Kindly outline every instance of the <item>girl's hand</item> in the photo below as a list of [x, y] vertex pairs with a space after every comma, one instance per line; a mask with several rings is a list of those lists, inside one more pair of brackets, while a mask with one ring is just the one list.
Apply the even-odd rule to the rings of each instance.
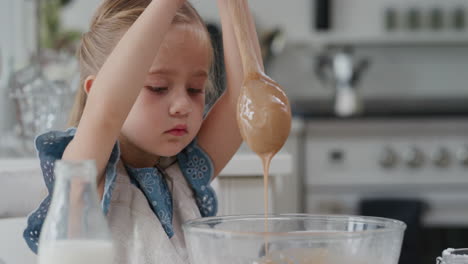
[[[209, 154], [213, 161], [216, 175], [222, 170], [236, 152], [242, 142], [242, 140], [237, 123], [237, 116], [236, 111], [240, 88], [243, 80], [243, 74], [242, 65], [236, 39], [232, 25], [228, 5], [233, 1], [244, 1], [242, 0], [217, 0], [221, 22], [226, 75], [226, 89], [224, 93], [206, 118], [198, 135], [198, 144]], [[257, 36], [254, 21], [250, 12], [247, 12], [246, 16], [248, 20], [250, 35]], [[258, 40], [252, 43], [255, 55], [261, 59], [260, 47]], [[247, 0], [244, 5], [249, 5]]]

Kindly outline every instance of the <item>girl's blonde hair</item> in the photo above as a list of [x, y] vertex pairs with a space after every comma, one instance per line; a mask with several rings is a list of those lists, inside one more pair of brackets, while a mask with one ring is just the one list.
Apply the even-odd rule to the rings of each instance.
[[[81, 118], [87, 99], [87, 95], [83, 88], [86, 78], [91, 75], [96, 75], [119, 40], [130, 26], [135, 22], [152, 0], [104, 0], [102, 4], [97, 9], [91, 22], [90, 30], [83, 35], [77, 52], [80, 68], [80, 81], [71, 113], [69, 123], [70, 126], [77, 126]], [[171, 24], [182, 24], [194, 26], [194, 32], [199, 33], [200, 40], [204, 42], [211, 55], [211, 64], [213, 64], [214, 50], [209, 33], [201, 17], [191, 4], [187, 1], [177, 12]], [[213, 96], [214, 92], [212, 66], [206, 88], [206, 96]]]

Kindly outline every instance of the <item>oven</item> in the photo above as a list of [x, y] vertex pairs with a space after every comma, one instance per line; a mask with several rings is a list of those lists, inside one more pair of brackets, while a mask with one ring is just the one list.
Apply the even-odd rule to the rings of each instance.
[[433, 263], [442, 250], [449, 247], [459, 248], [468, 246], [468, 117], [421, 118], [405, 118], [325, 119], [308, 120], [306, 127], [304, 166], [305, 171], [304, 184], [304, 209], [306, 213], [353, 214], [387, 217], [401, 220], [408, 223], [400, 263]]

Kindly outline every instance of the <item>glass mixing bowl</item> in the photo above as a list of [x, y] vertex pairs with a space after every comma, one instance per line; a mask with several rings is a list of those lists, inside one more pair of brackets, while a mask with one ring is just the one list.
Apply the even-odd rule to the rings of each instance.
[[398, 263], [403, 236], [406, 225], [402, 222], [395, 220], [383, 218], [359, 216], [323, 215], [312, 215], [297, 214], [293, 215], [285, 215], [269, 216], [266, 227], [264, 215], [248, 215], [213, 217], [192, 220], [184, 224], [183, 228], [191, 264], [258, 264], [262, 263], [275, 264], [373, 264], [394, 264]]

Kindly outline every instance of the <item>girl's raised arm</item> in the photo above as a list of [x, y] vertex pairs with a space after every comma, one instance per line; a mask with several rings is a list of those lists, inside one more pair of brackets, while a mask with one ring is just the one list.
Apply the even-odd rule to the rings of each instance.
[[144, 85], [144, 81], [166, 33], [169, 29], [177, 10], [181, 7], [185, 0], [153, 0], [141, 15], [128, 30], [122, 29], [125, 33], [105, 62], [92, 83], [92, 87], [89, 92], [87, 102], [74, 138], [64, 151], [63, 159], [72, 160], [92, 159], [96, 161], [98, 172], [98, 185], [102, 183], [104, 171], [113, 147], [117, 140], [124, 122], [141, 90]]
[[[218, 0], [218, 6], [221, 19], [224, 53], [226, 72], [226, 90], [222, 96], [215, 105], [204, 122], [198, 135], [198, 144], [209, 154], [213, 161], [216, 175], [223, 169], [238, 149], [242, 141], [237, 122], [236, 111], [240, 88], [243, 81], [243, 73], [241, 60], [234, 33], [228, 8], [229, 1], [242, 1], [242, 4], [247, 5], [247, 0]], [[249, 35], [253, 37], [253, 43], [251, 43], [258, 60], [261, 61], [260, 45], [259, 44], [252, 16], [249, 12], [246, 16], [248, 19], [249, 29]]]

